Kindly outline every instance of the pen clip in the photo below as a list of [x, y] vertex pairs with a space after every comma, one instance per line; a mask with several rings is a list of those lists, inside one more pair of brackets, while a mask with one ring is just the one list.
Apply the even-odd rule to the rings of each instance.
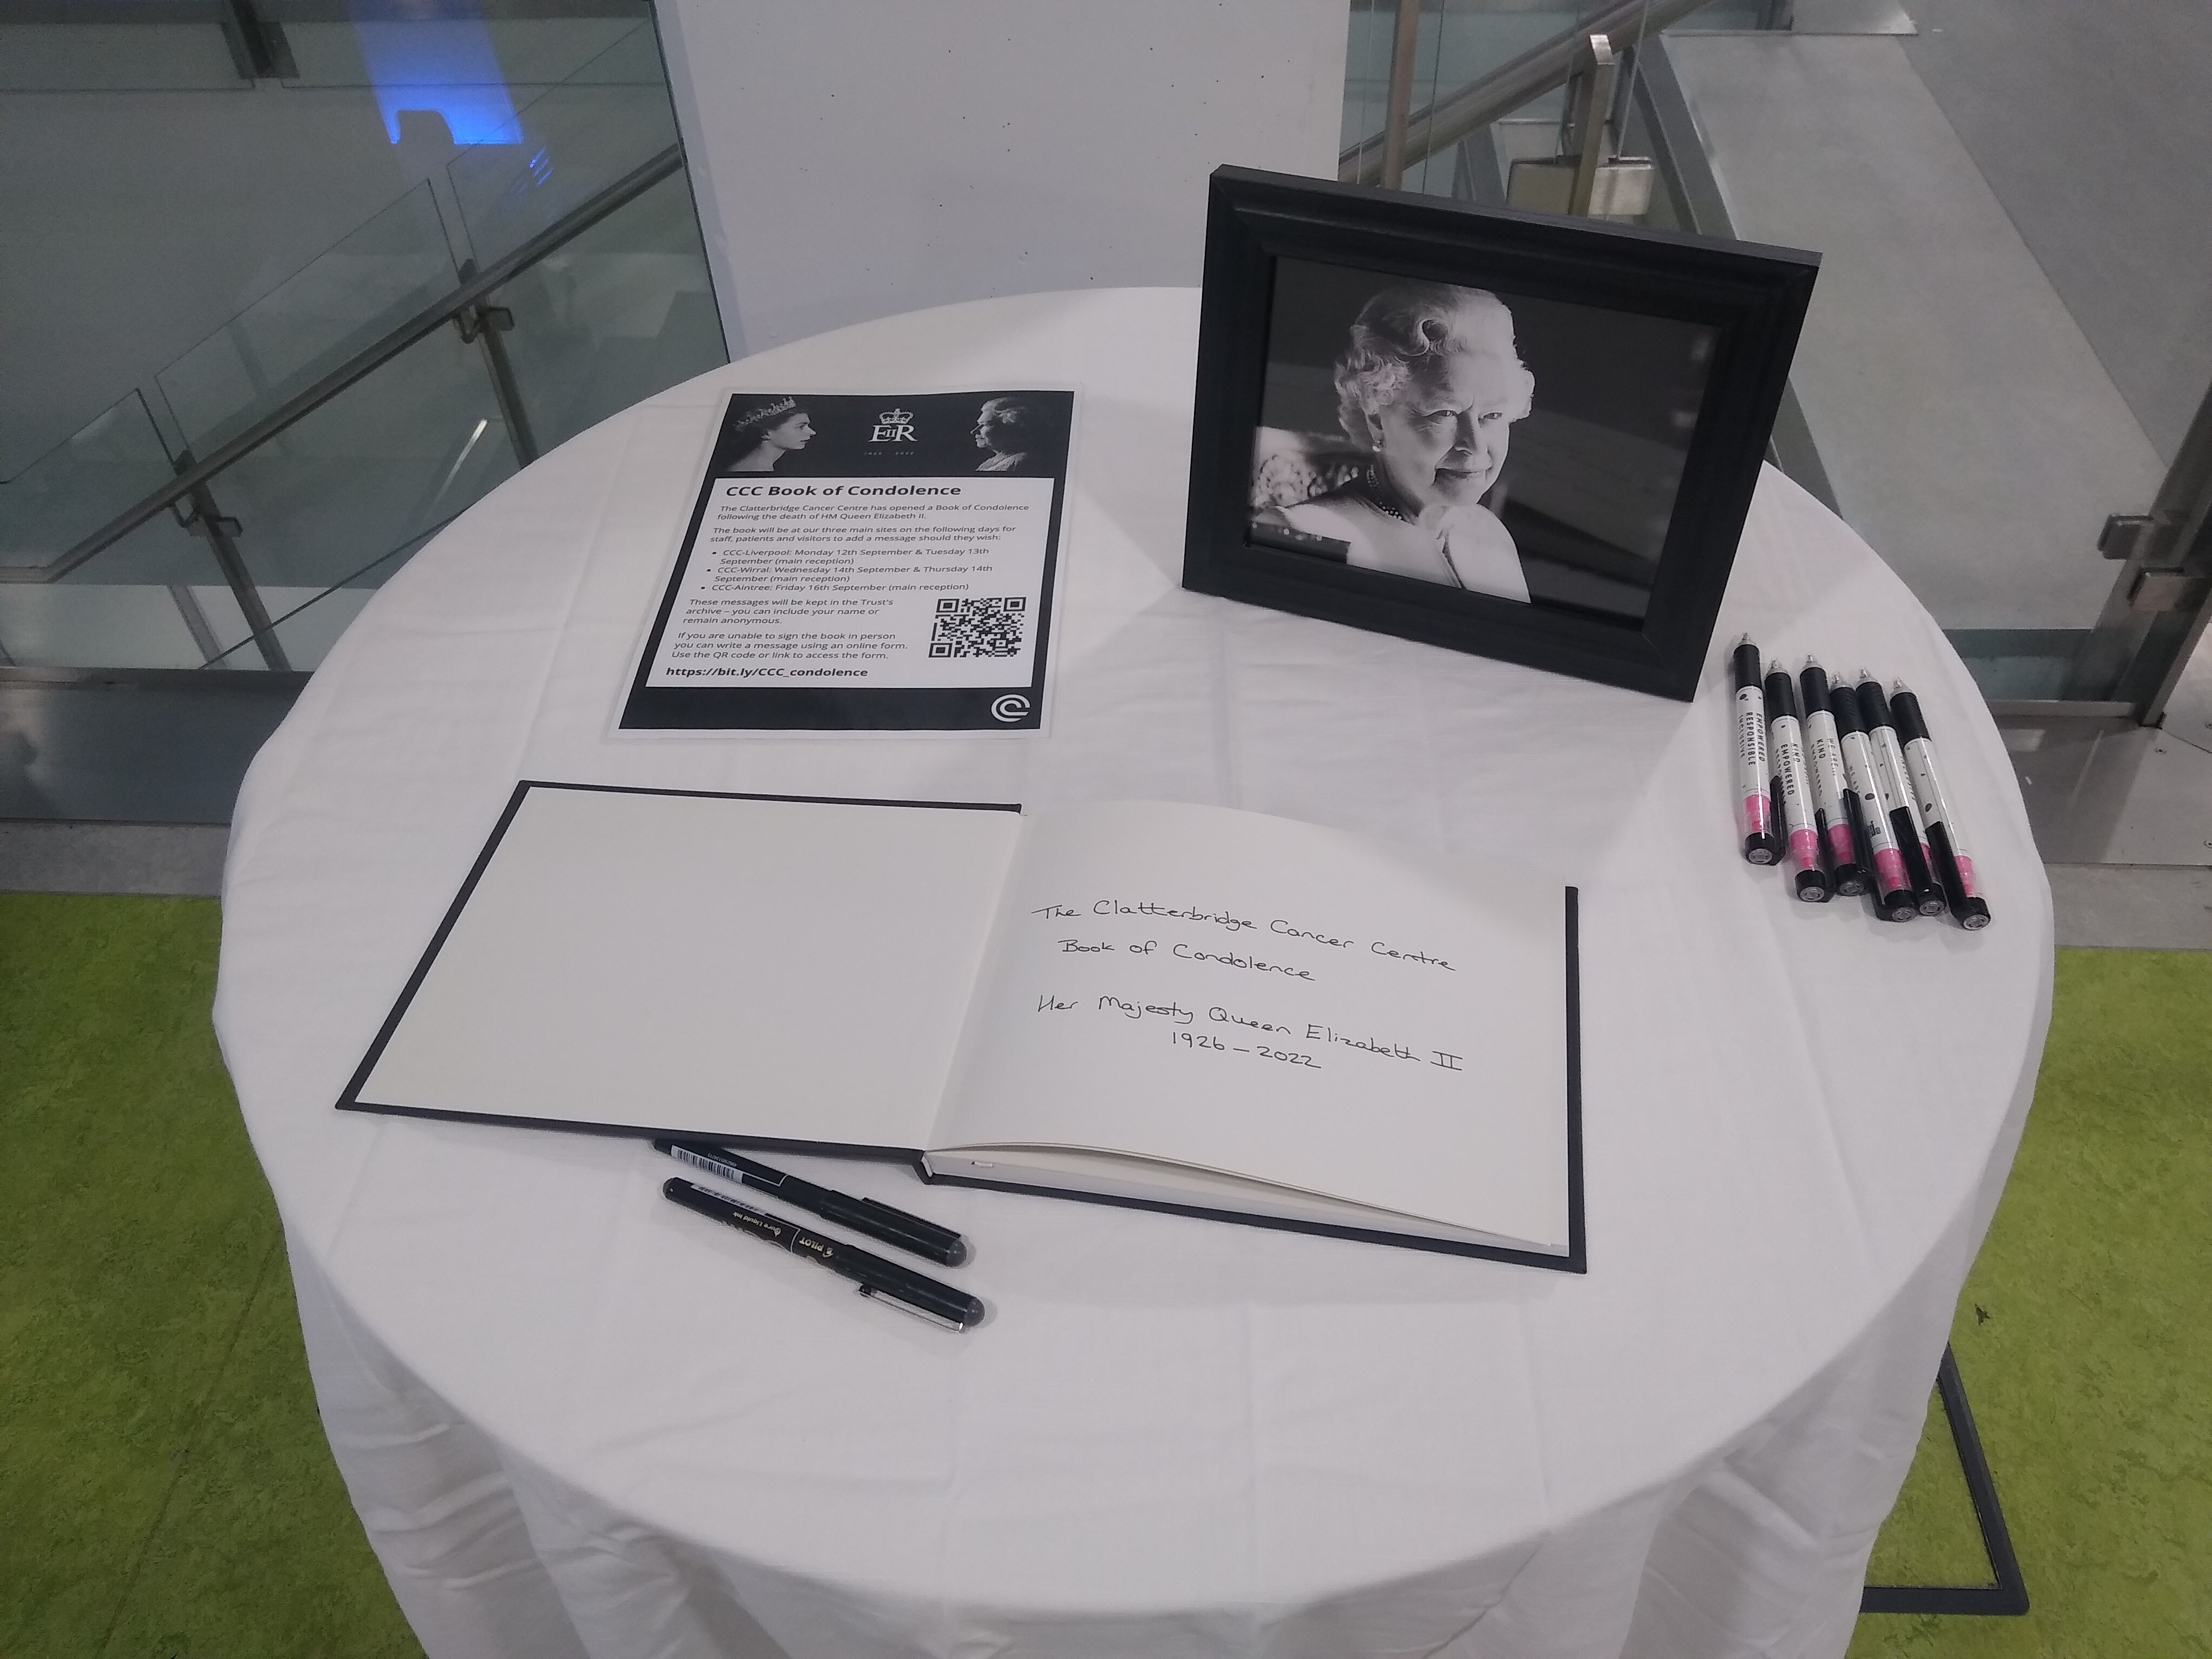
[[903, 1311], [939, 1328], [957, 1332], [965, 1331], [967, 1326], [907, 1302], [892, 1292], [869, 1285], [862, 1284], [856, 1286], [858, 1294]]

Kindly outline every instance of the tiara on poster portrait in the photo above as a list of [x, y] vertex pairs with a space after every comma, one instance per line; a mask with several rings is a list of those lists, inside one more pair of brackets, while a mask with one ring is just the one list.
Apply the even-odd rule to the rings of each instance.
[[746, 411], [732, 422], [732, 431], [739, 432], [764, 424], [796, 410], [798, 402], [794, 397], [786, 397], [781, 399]]

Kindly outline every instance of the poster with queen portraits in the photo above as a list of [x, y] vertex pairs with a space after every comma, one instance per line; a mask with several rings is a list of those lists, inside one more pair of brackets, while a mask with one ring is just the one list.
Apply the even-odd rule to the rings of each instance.
[[1066, 389], [920, 393], [737, 392], [728, 400], [689, 526], [637, 665], [619, 722], [623, 731], [714, 729], [832, 732], [1038, 730], [1043, 722], [1052, 613], [1074, 393]]

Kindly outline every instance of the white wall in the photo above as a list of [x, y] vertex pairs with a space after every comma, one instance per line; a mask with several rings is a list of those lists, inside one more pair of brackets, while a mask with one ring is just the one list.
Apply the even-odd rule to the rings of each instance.
[[1194, 284], [1200, 277], [1206, 177], [1224, 162], [1334, 178], [1343, 95], [1346, 0], [658, 0], [657, 12], [718, 295], [732, 352], [756, 350], [849, 323], [945, 302], [1090, 285]]

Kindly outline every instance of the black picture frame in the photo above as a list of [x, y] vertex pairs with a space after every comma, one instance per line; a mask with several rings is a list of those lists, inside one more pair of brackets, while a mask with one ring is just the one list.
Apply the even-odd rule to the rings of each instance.
[[[1221, 167], [1210, 182], [1183, 586], [1203, 592], [1676, 699], [1693, 696], [1819, 267], [1817, 253], [1504, 210], [1236, 167]], [[1370, 274], [1384, 282], [1439, 283], [1708, 329], [1704, 385], [1641, 616], [1610, 615], [1570, 604], [1502, 598], [1258, 543], [1252, 538], [1255, 460], [1283, 262]]]

